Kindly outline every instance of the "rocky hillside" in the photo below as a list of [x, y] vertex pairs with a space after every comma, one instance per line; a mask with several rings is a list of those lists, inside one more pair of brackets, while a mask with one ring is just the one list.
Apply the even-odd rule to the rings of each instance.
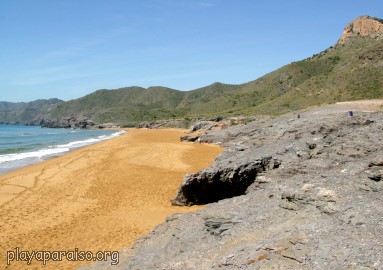
[[[197, 118], [202, 117], [263, 114], [268, 115], [279, 115], [316, 105], [333, 103], [341, 101], [383, 98], [383, 41], [382, 36], [383, 20], [362, 15], [347, 26], [338, 42], [333, 46], [309, 58], [289, 64], [254, 81], [238, 85], [230, 85], [218, 83], [190, 91], [180, 91], [163, 87], [151, 87], [147, 89], [139, 87], [130, 87], [113, 90], [100, 90], [78, 99], [59, 104], [41, 116], [51, 126], [92, 126], [87, 123], [98, 124], [112, 122], [124, 126], [136, 125], [144, 121], [155, 121], [163, 119]], [[0, 114], [0, 121], [7, 122], [9, 118], [5, 118], [4, 114]], [[26, 117], [22, 121], [30, 121], [34, 119]]]
[[[343, 109], [327, 107], [304, 112], [300, 116], [289, 114], [273, 119], [260, 119], [250, 123], [213, 131], [208, 131], [201, 137], [202, 141], [221, 144], [227, 148], [210, 167], [197, 173], [186, 175], [173, 204], [186, 205], [211, 202], [203, 209], [193, 213], [179, 214], [170, 217], [146, 236], [140, 239], [130, 248], [123, 250], [120, 254], [120, 264], [113, 269], [298, 269], [381, 269], [383, 265], [383, 168], [382, 150], [383, 112], [354, 111], [352, 117]], [[95, 264], [82, 269], [108, 269], [106, 264]]]
[[58, 99], [50, 99], [46, 100], [37, 100], [26, 103], [24, 102], [16, 103], [0, 101], [0, 122], [5, 123], [16, 123], [23, 124], [40, 125], [41, 120], [47, 116], [53, 108], [59, 104], [63, 103], [63, 101]]
[[238, 106], [238, 111], [244, 113], [271, 114], [277, 115], [317, 105], [334, 103], [342, 101], [352, 100], [382, 98], [383, 94], [383, 41], [381, 31], [383, 27], [383, 20], [362, 16], [350, 23], [339, 42], [333, 46], [307, 59], [289, 64], [257, 80], [247, 83], [238, 94], [237, 103], [252, 102], [254, 106], [242, 109]]

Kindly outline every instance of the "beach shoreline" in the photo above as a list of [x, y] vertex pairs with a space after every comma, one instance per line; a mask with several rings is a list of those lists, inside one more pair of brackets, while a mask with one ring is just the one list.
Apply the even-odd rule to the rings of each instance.
[[[144, 235], [170, 215], [179, 212], [194, 211], [200, 207], [187, 208], [172, 206], [169, 201], [174, 197], [185, 173], [195, 172], [209, 165], [223, 149], [215, 145], [181, 143], [178, 138], [185, 134], [185, 130], [176, 129], [147, 130], [143, 129], [129, 129], [126, 133], [114, 138], [80, 148], [42, 162], [17, 169], [0, 175], [0, 216], [1, 266], [6, 266], [6, 252], [16, 248], [27, 251], [38, 250], [58, 251], [78, 249], [91, 252], [120, 250], [130, 245], [138, 238]], [[71, 269], [88, 263], [62, 260], [62, 262], [48, 262], [44, 269]], [[14, 262], [7, 269], [29, 269], [25, 262]], [[41, 262], [33, 261], [30, 269], [43, 268]]]
[[79, 148], [113, 138], [127, 132], [123, 130], [93, 130], [79, 129], [57, 128], [50, 129], [44, 128], [16, 125], [9, 125], [7, 128], [0, 130], [0, 135], [1, 139], [0, 144], [0, 175], [32, 164], [39, 163], [45, 160], [59, 156]]

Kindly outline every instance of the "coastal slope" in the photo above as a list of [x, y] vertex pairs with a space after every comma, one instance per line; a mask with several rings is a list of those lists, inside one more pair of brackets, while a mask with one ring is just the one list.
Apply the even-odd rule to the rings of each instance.
[[24, 102], [14, 103], [10, 102], [0, 101], [0, 123], [7, 123], [26, 124], [39, 125], [42, 119], [47, 116], [50, 110], [57, 105], [64, 102], [64, 101], [58, 99], [52, 98], [54, 99], [42, 100], [37, 100], [29, 102]]
[[[258, 160], [279, 160], [279, 165], [260, 172], [256, 171], [252, 182], [242, 196], [232, 197], [207, 204], [205, 208], [193, 213], [173, 215], [147, 235], [135, 242], [134, 246], [121, 250], [120, 263], [116, 269], [314, 269], [380, 269], [383, 265], [383, 206], [383, 161], [382, 157], [383, 141], [381, 134], [383, 130], [383, 112], [372, 112], [370, 105], [382, 106], [383, 100], [370, 103], [366, 102], [346, 103], [316, 108], [302, 112], [299, 119], [296, 114], [288, 114], [272, 119], [260, 119], [250, 123], [208, 132], [200, 138], [206, 142], [220, 142], [226, 149], [210, 167], [195, 174], [185, 176], [183, 184], [205, 191], [200, 194], [222, 191], [215, 188], [221, 182], [240, 182], [239, 168], [249, 168]], [[102, 263], [82, 269], [104, 269]], [[204, 185], [205, 181], [212, 181], [218, 184]], [[181, 185], [179, 192], [184, 190]], [[213, 175], [221, 176], [208, 178]]]

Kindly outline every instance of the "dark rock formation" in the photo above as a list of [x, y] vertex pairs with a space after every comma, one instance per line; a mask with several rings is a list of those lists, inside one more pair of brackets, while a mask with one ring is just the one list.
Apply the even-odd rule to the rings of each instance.
[[220, 116], [216, 116], [218, 117], [213, 117], [204, 119], [204, 120], [209, 121], [217, 122], [221, 122], [224, 118]]
[[110, 128], [116, 128], [120, 126], [116, 123], [114, 123], [108, 122], [110, 123], [105, 123], [97, 125], [97, 128], [101, 129]]
[[180, 139], [181, 142], [194, 142], [198, 140], [199, 136], [181, 136]]
[[254, 158], [254, 160], [250, 161], [238, 159], [236, 160], [230, 159], [216, 162], [213, 166], [197, 173], [186, 175], [183, 180], [175, 199], [171, 200], [173, 205], [183, 205], [204, 204], [214, 202], [223, 199], [241, 195], [245, 193], [246, 189], [253, 183], [257, 175], [258, 174], [265, 171], [269, 166], [272, 168], [276, 168], [280, 165], [280, 161], [274, 160], [270, 157]]
[[190, 132], [194, 132], [199, 130], [203, 128], [205, 126], [209, 124], [208, 122], [200, 121], [202, 122], [198, 122], [191, 126], [190, 128]]
[[40, 126], [48, 128], [78, 128], [87, 129], [91, 128], [96, 125], [93, 121], [84, 116], [80, 115], [81, 116], [73, 115], [68, 117], [59, 119], [42, 119], [39, 124]]
[[368, 173], [368, 178], [374, 181], [380, 182], [383, 178], [383, 160], [381, 159], [380, 159], [370, 163], [368, 166], [369, 167], [366, 171], [367, 175]]

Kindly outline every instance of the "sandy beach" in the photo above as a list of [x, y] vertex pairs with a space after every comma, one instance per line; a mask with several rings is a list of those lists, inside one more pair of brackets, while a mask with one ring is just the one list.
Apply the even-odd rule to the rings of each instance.
[[16, 170], [0, 176], [0, 269], [71, 269], [88, 263], [63, 260], [62, 262], [49, 262], [44, 267], [41, 262], [35, 261], [29, 266], [24, 262], [13, 262], [7, 267], [7, 251], [18, 249], [26, 251], [64, 251], [77, 249], [87, 251], [118, 251], [132, 244], [134, 240], [150, 231], [156, 225], [164, 221], [167, 216], [179, 212], [195, 211], [196, 207], [179, 207], [171, 206], [170, 201], [175, 195], [185, 173], [195, 172], [209, 165], [223, 149], [214, 145], [179, 143], [179, 137], [185, 134], [183, 130], [143, 130], [131, 129], [125, 134], [119, 137], [73, 151], [67, 154]]

